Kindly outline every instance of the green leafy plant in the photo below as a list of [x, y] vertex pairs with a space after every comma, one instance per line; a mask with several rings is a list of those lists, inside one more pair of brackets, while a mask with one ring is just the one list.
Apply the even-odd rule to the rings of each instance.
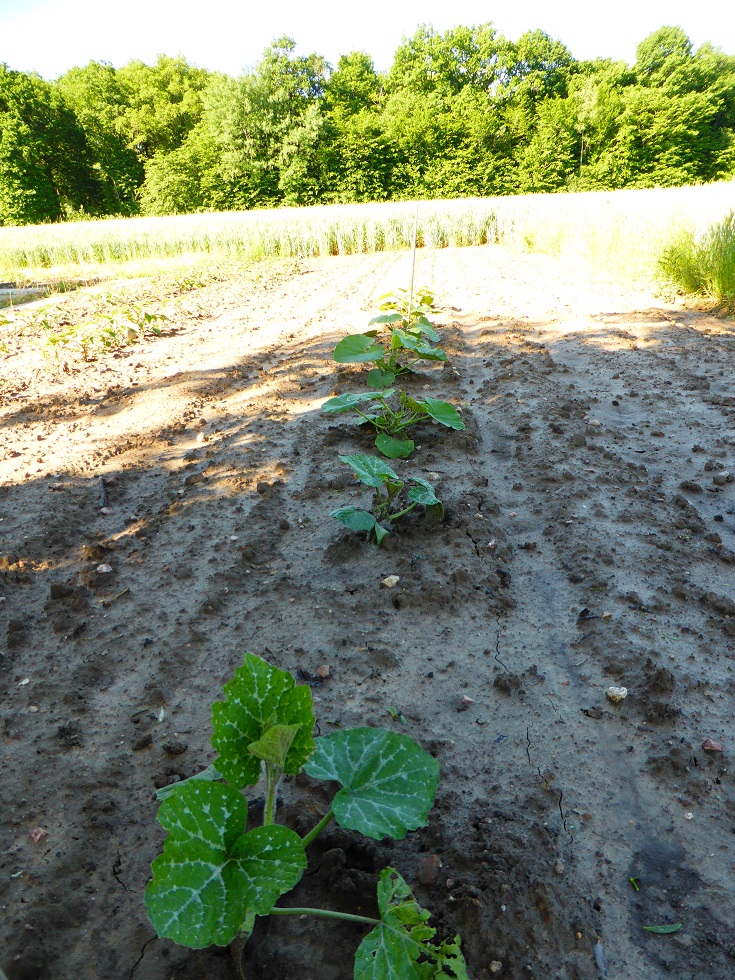
[[[322, 909], [276, 907], [277, 900], [297, 884], [307, 867], [307, 847], [333, 818], [341, 826], [380, 841], [387, 835], [397, 839], [426, 824], [439, 781], [439, 763], [407, 735], [366, 727], [337, 731], [314, 739], [311, 691], [307, 686], [296, 686], [292, 676], [249, 653], [224, 690], [227, 700], [213, 704], [213, 745], [219, 754], [214, 768], [167, 789], [157, 817], [168, 834], [162, 854], [154, 860], [145, 898], [151, 920], [158, 934], [192, 948], [229, 944], [237, 936], [248, 938], [257, 916], [307, 914], [352, 921], [372, 927], [356, 951], [354, 980], [390, 980], [394, 978], [468, 978], [458, 939], [437, 945], [431, 942], [436, 934], [404, 879], [391, 867], [380, 874], [377, 896], [379, 919]], [[304, 771], [314, 778], [335, 781], [340, 785], [325, 816], [303, 837], [275, 822], [277, 789], [282, 777]], [[258, 782], [264, 772], [266, 793], [263, 824], [247, 830], [248, 804], [241, 790]]]
[[[376, 329], [343, 338], [334, 348], [334, 360], [339, 363], [371, 363], [375, 365], [368, 375], [367, 382], [370, 387], [377, 390], [389, 387], [398, 375], [413, 370], [416, 363], [422, 360], [433, 361], [446, 361], [446, 351], [431, 345], [439, 341], [439, 334], [426, 315], [433, 310], [433, 295], [427, 290], [420, 290], [413, 299], [405, 289], [382, 297], [380, 309], [386, 311], [370, 320], [368, 326], [378, 325]], [[384, 328], [388, 333], [384, 339], [379, 339], [379, 335]]]
[[159, 336], [163, 333], [159, 323], [167, 321], [168, 317], [161, 313], [152, 313], [135, 305], [98, 313], [93, 317], [86, 317], [75, 323], [63, 322], [45, 317], [39, 324], [46, 335], [46, 349], [53, 353], [58, 363], [63, 352], [79, 355], [86, 361], [92, 360], [100, 352], [113, 351], [141, 341], [149, 334]]
[[375, 491], [371, 511], [351, 506], [337, 509], [330, 514], [350, 530], [367, 532], [368, 538], [374, 537], [379, 545], [390, 532], [381, 522], [392, 522], [407, 514], [420, 504], [426, 507], [430, 514], [440, 520], [443, 518], [443, 507], [429, 482], [417, 477], [408, 477], [405, 482], [380, 458], [364, 454], [339, 456], [340, 460], [350, 466], [358, 480]]
[[456, 408], [449, 403], [430, 397], [416, 399], [404, 392], [398, 392], [398, 407], [392, 407], [388, 400], [395, 395], [395, 389], [390, 388], [380, 392], [347, 393], [328, 399], [322, 406], [323, 411], [330, 414], [343, 414], [354, 410], [360, 418], [358, 424], [369, 423], [378, 433], [375, 443], [380, 452], [389, 458], [407, 458], [414, 449], [414, 442], [401, 434], [414, 423], [430, 418], [444, 426], [458, 431], [465, 430], [465, 425]]
[[[433, 294], [427, 287], [416, 289], [413, 293], [405, 289], [399, 289], [392, 293], [382, 295], [378, 300], [380, 310], [389, 311], [400, 316], [406, 329], [412, 329], [422, 321], [428, 322], [428, 316], [436, 311]], [[380, 322], [380, 318], [376, 318], [375, 322]]]

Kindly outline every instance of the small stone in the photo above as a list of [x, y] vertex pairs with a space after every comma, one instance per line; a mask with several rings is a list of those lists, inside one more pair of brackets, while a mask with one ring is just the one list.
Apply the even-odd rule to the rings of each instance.
[[503, 970], [503, 965], [501, 961], [493, 960], [490, 964], [490, 974], [498, 974]]
[[133, 751], [140, 751], [152, 745], [153, 739], [152, 733], [147, 733], [136, 740], [132, 746]]
[[330, 669], [328, 664], [324, 664], [317, 667], [315, 672], [319, 678], [325, 679], [330, 676]]
[[735, 478], [729, 471], [722, 471], [714, 475], [712, 481], [714, 485], [723, 486], [732, 482]]
[[[177, 756], [186, 752], [188, 748], [187, 743], [176, 741], [170, 741], [163, 744], [163, 751], [170, 756]], [[149, 735], [150, 740], [152, 741], [152, 736]]]
[[386, 588], [392, 588], [400, 582], [400, 577], [397, 575], [390, 575], [381, 581], [381, 585]]
[[474, 699], [463, 695], [460, 702], [457, 711], [466, 711], [471, 705], [475, 703]]
[[692, 820], [694, 815], [692, 812], [688, 812], [684, 814], [684, 818], [687, 820]]
[[702, 745], [702, 749], [707, 752], [724, 753], [724, 747], [718, 742], [714, 740], [708, 738], [703, 741]]
[[628, 694], [628, 688], [611, 686], [607, 689], [606, 694], [607, 698], [614, 704], [620, 703], [625, 700]]
[[43, 828], [37, 827], [30, 832], [28, 836], [29, 840], [32, 844], [36, 844], [45, 838], [49, 836], [49, 832]]
[[417, 865], [416, 874], [417, 880], [424, 885], [431, 885], [435, 884], [440, 870], [442, 866], [441, 858], [436, 854], [424, 855]]
[[612, 618], [612, 613], [608, 611], [604, 611], [602, 615], [602, 619], [604, 620], [608, 620]]
[[565, 867], [563, 861], [559, 858], [554, 865], [554, 870], [557, 875], [563, 876], [565, 872]]

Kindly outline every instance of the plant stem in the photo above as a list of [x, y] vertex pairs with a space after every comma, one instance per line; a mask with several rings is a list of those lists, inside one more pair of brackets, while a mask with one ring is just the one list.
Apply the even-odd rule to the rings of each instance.
[[416, 505], [416, 501], [411, 504], [403, 510], [393, 515], [386, 515], [386, 519], [391, 521], [399, 518], [403, 516], [412, 510]]
[[302, 838], [303, 847], [307, 847], [329, 823], [333, 819], [334, 814], [331, 808], [328, 812], [307, 835]]
[[313, 908], [285, 908], [273, 907], [268, 914], [279, 914], [286, 915], [290, 914], [311, 915], [328, 918], [338, 919], [356, 922], [372, 925], [380, 924], [380, 920], [362, 916], [346, 913], [342, 913], [330, 910]]
[[266, 763], [266, 797], [264, 811], [263, 825], [267, 826], [275, 823], [275, 814], [278, 788], [282, 774], [282, 770], [271, 763]]

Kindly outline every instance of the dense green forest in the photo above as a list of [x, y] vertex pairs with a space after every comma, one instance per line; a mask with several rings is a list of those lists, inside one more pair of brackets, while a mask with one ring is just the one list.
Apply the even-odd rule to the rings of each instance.
[[341, 202], [481, 196], [519, 193], [685, 185], [735, 176], [735, 58], [707, 43], [695, 51], [682, 29], [664, 26], [639, 44], [634, 66], [609, 60], [577, 61], [560, 41], [534, 30], [511, 43], [487, 25], [438, 32], [423, 26], [401, 44], [387, 73], [377, 73], [368, 54], [345, 54], [334, 67], [317, 54], [297, 57], [292, 39], [275, 40], [254, 69], [238, 78], [193, 67], [185, 59], [161, 56], [154, 66], [136, 60], [119, 69], [97, 61], [74, 69], [53, 82], [0, 65], [0, 226], [108, 215], [163, 214]]

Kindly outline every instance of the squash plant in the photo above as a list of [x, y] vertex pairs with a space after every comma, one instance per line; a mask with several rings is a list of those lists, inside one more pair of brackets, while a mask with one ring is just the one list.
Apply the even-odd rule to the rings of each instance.
[[441, 520], [443, 516], [443, 507], [430, 482], [418, 477], [409, 477], [404, 481], [380, 458], [364, 454], [339, 456], [341, 461], [351, 466], [356, 476], [364, 485], [374, 489], [375, 493], [371, 511], [352, 506], [340, 508], [330, 514], [352, 531], [366, 531], [369, 539], [374, 535], [376, 542], [379, 546], [390, 532], [383, 522], [392, 522], [407, 514], [419, 504], [424, 505], [433, 516]]
[[[407, 832], [426, 825], [438, 785], [439, 763], [407, 735], [369, 727], [341, 730], [314, 739], [311, 691], [307, 686], [296, 686], [292, 675], [249, 653], [224, 690], [227, 699], [212, 705], [213, 746], [219, 754], [212, 768], [167, 790], [157, 817], [168, 834], [162, 854], [154, 860], [145, 900], [156, 934], [192, 948], [230, 944], [237, 936], [248, 937], [258, 916], [311, 914], [331, 919], [345, 919], [372, 927], [356, 950], [354, 980], [422, 980], [432, 978], [468, 979], [459, 939], [433, 944], [436, 930], [428, 925], [429, 913], [421, 908], [403, 878], [392, 868], [385, 868], [379, 878], [377, 897], [379, 919], [322, 909], [283, 907], [275, 903], [298, 883], [307, 866], [307, 847], [331, 820], [379, 841], [387, 836], [402, 840]], [[340, 783], [328, 812], [305, 837], [275, 822], [277, 790], [282, 777], [303, 771], [312, 777]], [[266, 796], [262, 826], [247, 830], [248, 804], [241, 790], [258, 782], [265, 774]]]
[[380, 392], [347, 393], [327, 399], [322, 406], [323, 412], [331, 414], [343, 414], [354, 410], [360, 418], [358, 424], [369, 423], [378, 433], [375, 444], [382, 454], [390, 458], [408, 458], [415, 446], [414, 442], [401, 434], [405, 429], [419, 421], [431, 419], [449, 428], [460, 431], [466, 428], [456, 408], [449, 403], [430, 397], [416, 399], [401, 390], [398, 396], [398, 407], [392, 407], [388, 400], [397, 393], [392, 387]]
[[[414, 298], [405, 290], [400, 290], [396, 293], [383, 295], [380, 307], [384, 312], [370, 320], [368, 327], [378, 326], [363, 333], [347, 336], [336, 345], [333, 356], [337, 363], [374, 363], [374, 368], [368, 373], [367, 382], [371, 388], [378, 390], [391, 386], [398, 375], [414, 370], [415, 364], [421, 360], [436, 361], [446, 361], [446, 352], [440, 348], [432, 345], [439, 341], [439, 334], [426, 315], [433, 309], [433, 295], [427, 290], [420, 290]], [[380, 340], [379, 335], [386, 328], [388, 336]]]

